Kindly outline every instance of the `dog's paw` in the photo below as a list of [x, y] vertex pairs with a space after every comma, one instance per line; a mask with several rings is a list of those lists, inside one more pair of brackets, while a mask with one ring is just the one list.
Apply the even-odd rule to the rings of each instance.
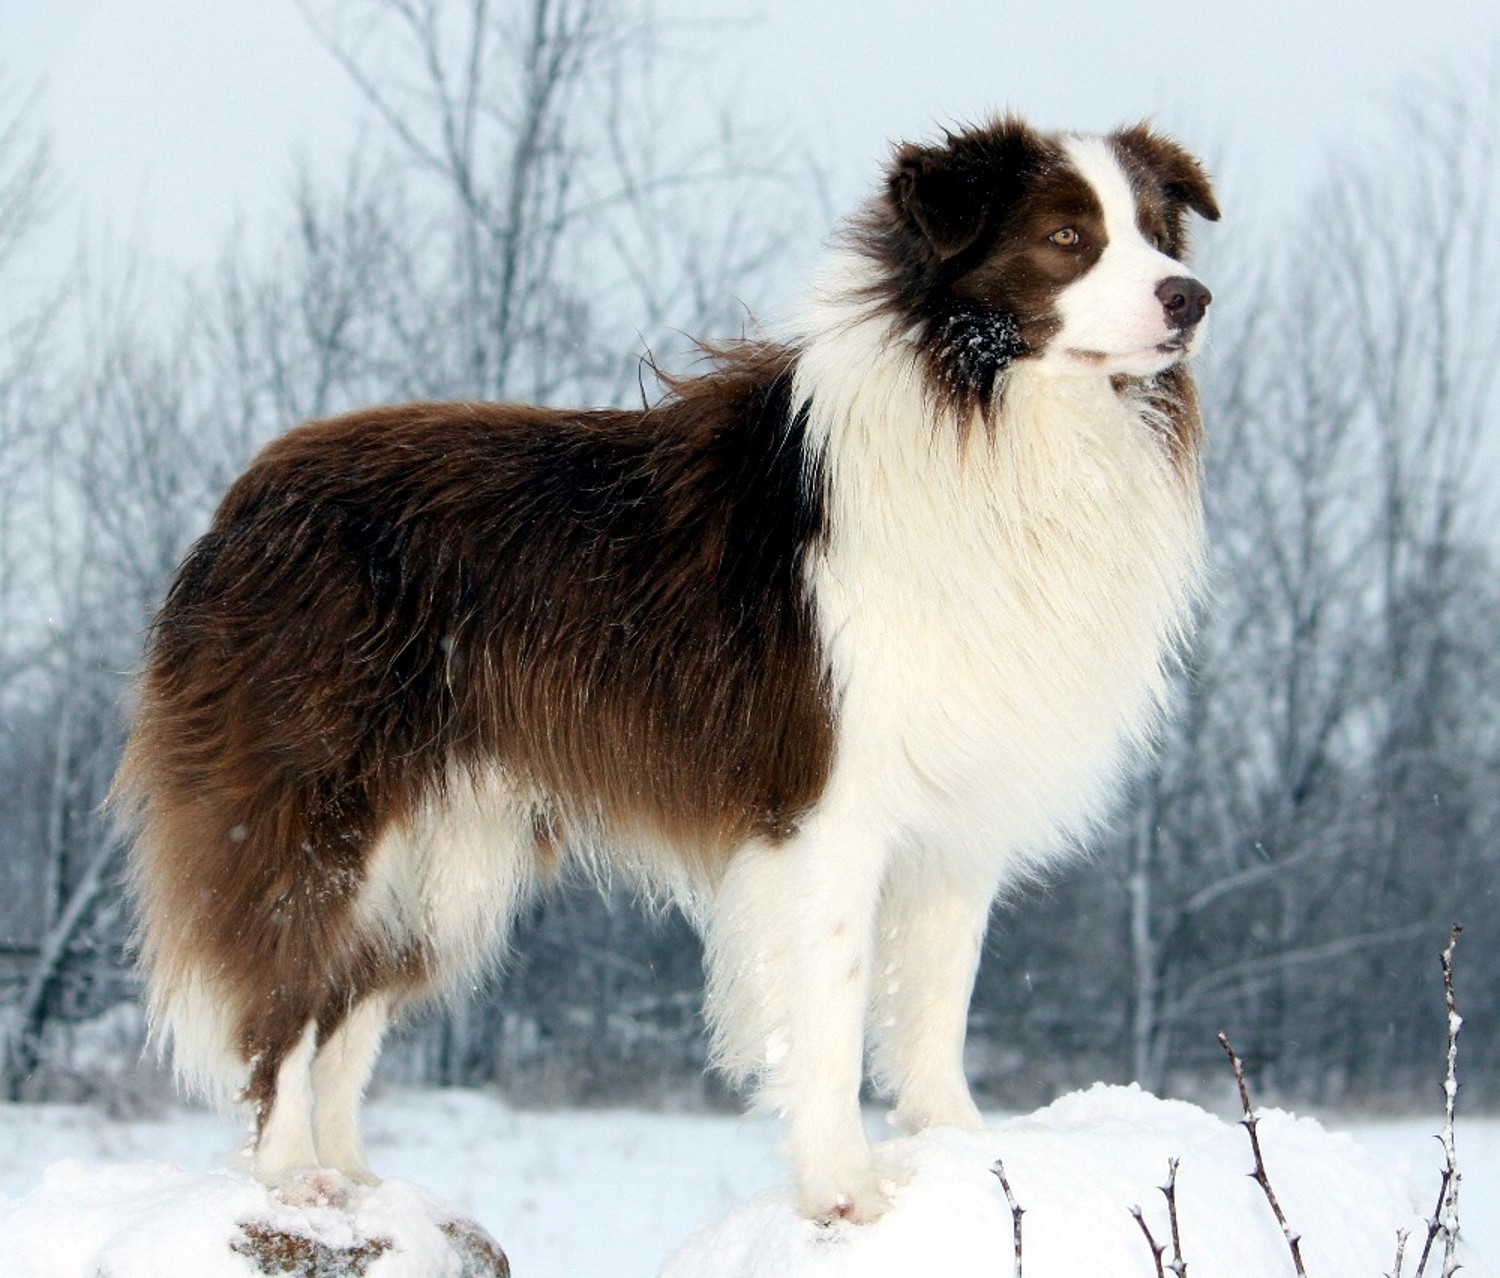
[[962, 1093], [941, 1097], [903, 1098], [887, 1119], [896, 1129], [905, 1134], [912, 1135], [930, 1128], [948, 1128], [972, 1132], [984, 1130], [984, 1119], [966, 1091]]
[[831, 1226], [841, 1222], [860, 1225], [871, 1223], [881, 1218], [891, 1209], [901, 1179], [888, 1168], [872, 1166], [842, 1176], [804, 1187], [799, 1196], [799, 1208], [805, 1216], [822, 1226]]
[[313, 1169], [289, 1174], [279, 1180], [273, 1191], [276, 1197], [287, 1205], [300, 1208], [323, 1207], [346, 1209], [362, 1185], [372, 1185], [379, 1182], [373, 1177], [356, 1179], [332, 1169]]

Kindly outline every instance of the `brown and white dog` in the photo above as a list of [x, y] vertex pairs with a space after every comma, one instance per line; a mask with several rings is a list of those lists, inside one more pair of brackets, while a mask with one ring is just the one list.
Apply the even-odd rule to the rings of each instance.
[[465, 987], [502, 945], [519, 905], [567, 861], [624, 866], [677, 898], [704, 933], [715, 1062], [786, 1114], [801, 1208], [815, 1218], [872, 1219], [889, 1203], [859, 1116], [866, 1038], [902, 1129], [979, 1124], [962, 1069], [966, 1013], [989, 907], [1003, 885], [1065, 854], [1103, 813], [1131, 755], [1150, 735], [1201, 578], [1200, 421], [1185, 361], [1198, 343], [1210, 294], [1183, 264], [1186, 213], [1219, 216], [1207, 176], [1185, 150], [1144, 126], [1106, 136], [1046, 135], [1008, 118], [896, 152], [882, 188], [836, 244], [789, 341], [731, 346], [645, 411], [569, 411], [484, 403], [411, 404], [301, 426], [260, 453], [183, 564], [154, 627], [117, 794], [139, 828], [131, 863], [153, 1022], [190, 1084], [256, 1107], [255, 1171], [273, 1182], [319, 1167], [366, 1179], [356, 1111], [388, 1020], [407, 1003]]

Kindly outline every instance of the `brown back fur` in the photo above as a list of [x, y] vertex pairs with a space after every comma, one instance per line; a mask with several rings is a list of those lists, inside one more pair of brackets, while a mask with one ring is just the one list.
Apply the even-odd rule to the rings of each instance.
[[[348, 912], [379, 834], [439, 793], [454, 768], [499, 767], [547, 798], [535, 816], [540, 857], [576, 828], [668, 845], [703, 874], [746, 837], [782, 838], [821, 792], [832, 748], [831, 704], [803, 585], [803, 556], [823, 532], [822, 484], [789, 406], [791, 354], [773, 346], [723, 352], [708, 376], [681, 382], [652, 410], [577, 413], [489, 404], [429, 404], [377, 410], [301, 427], [268, 446], [226, 496], [210, 530], [189, 554], [155, 624], [119, 789], [143, 823], [135, 868], [147, 962], [219, 973], [244, 1058], [258, 1061], [249, 1093], [264, 1100], [277, 1063], [312, 1018], [326, 1035], [365, 991], [422, 986], [427, 955], [389, 952], [351, 927]], [[188, 971], [154, 972], [154, 981], [182, 982]]]

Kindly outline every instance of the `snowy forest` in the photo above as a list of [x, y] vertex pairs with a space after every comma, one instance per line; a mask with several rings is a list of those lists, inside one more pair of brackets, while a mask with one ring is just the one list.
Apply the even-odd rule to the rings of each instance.
[[[1216, 324], [1198, 370], [1211, 438], [1207, 478], [1214, 588], [1158, 750], [1086, 856], [1045, 882], [1020, 886], [997, 911], [971, 1014], [971, 1075], [984, 1102], [1028, 1107], [1098, 1078], [1186, 1096], [1223, 1077], [1220, 1028], [1255, 1065], [1262, 1095], [1315, 1104], [1429, 1105], [1440, 1077], [1444, 1029], [1436, 959], [1452, 922], [1465, 923], [1463, 1071], [1470, 1105], [1500, 1105], [1500, 899], [1500, 585], [1494, 479], [1500, 464], [1500, 244], [1494, 235], [1500, 85], [1441, 83], [1412, 94], [1368, 148], [1330, 157], [1327, 183], [1277, 226], [1225, 225], [1203, 238]], [[362, 143], [338, 172], [303, 170], [268, 246], [235, 237], [214, 269], [172, 285], [86, 252], [62, 279], [42, 280], [32, 253], [61, 199], [41, 111], [14, 69], [0, 83], [0, 568], [0, 1070], [8, 1099], [129, 1099], [161, 1082], [141, 1053], [119, 837], [103, 810], [142, 637], [174, 567], [252, 451], [292, 423], [373, 403], [472, 397], [597, 406], [655, 394], [647, 353], [670, 369], [692, 359], [683, 335], [732, 338], [787, 301], [807, 258], [841, 211], [824, 207], [815, 157], [731, 113], [685, 120], [675, 100], [672, 35], [603, 0], [534, 0], [493, 10], [386, 1], [310, 14], [369, 111]], [[708, 1104], [698, 945], [684, 921], [587, 884], [562, 884], [529, 913], [504, 972], [467, 1003], [408, 1026], [380, 1068], [406, 1083], [494, 1085], [517, 1104]]]

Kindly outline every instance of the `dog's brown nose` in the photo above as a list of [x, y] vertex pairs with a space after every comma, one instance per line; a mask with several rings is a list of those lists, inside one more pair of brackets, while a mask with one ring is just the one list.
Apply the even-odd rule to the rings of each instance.
[[1163, 307], [1168, 325], [1173, 328], [1182, 329], [1190, 328], [1200, 322], [1212, 298], [1208, 289], [1197, 280], [1187, 277], [1169, 277], [1159, 283], [1155, 292]]

